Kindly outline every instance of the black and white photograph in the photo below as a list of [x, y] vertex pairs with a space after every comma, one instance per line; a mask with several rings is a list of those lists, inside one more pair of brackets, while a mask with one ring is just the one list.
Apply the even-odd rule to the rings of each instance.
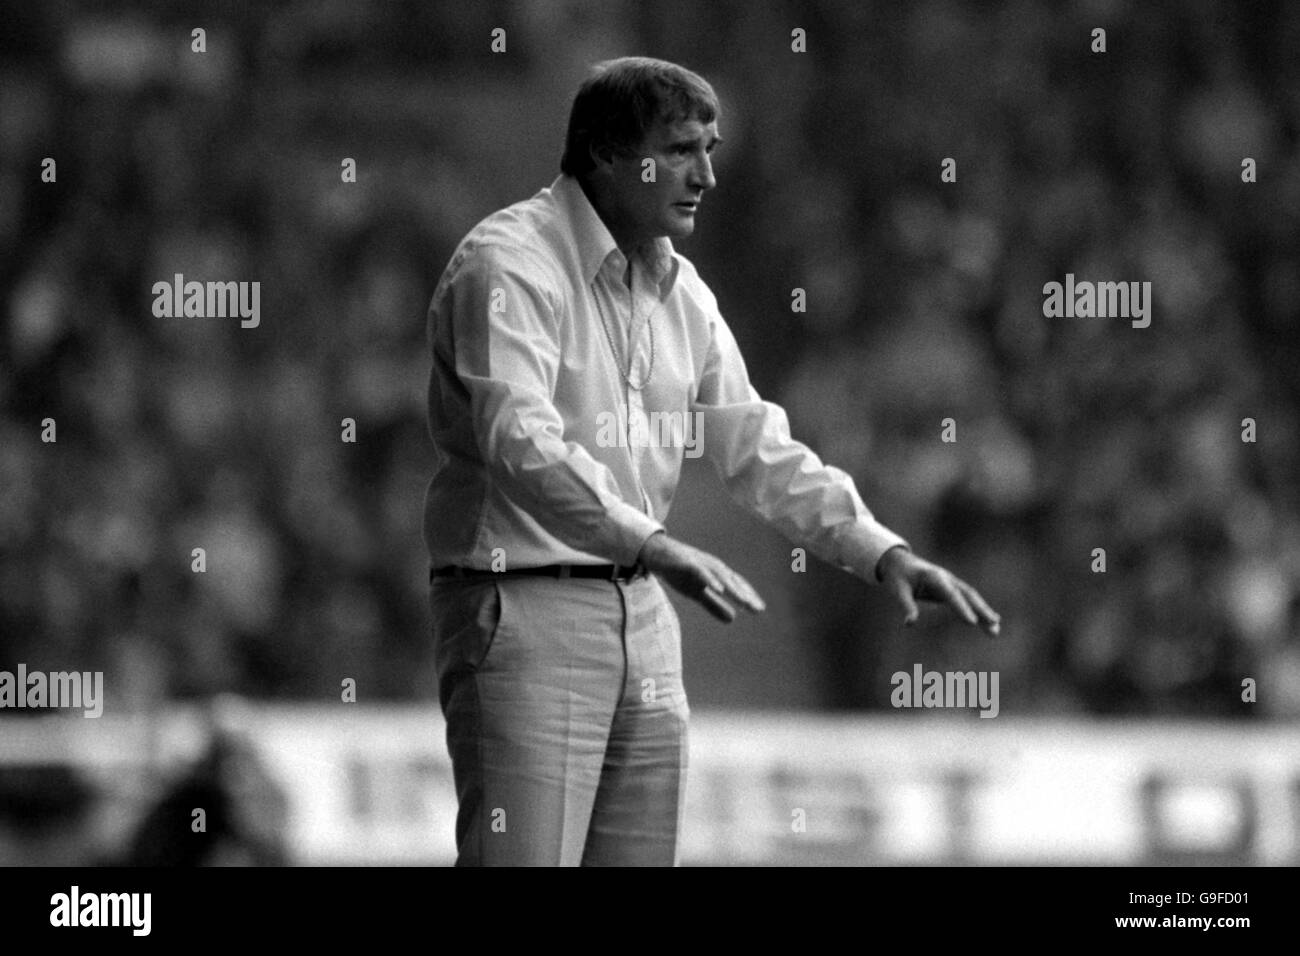
[[5, 883], [60, 874], [9, 922], [143, 938], [166, 917], [159, 890], [193, 868], [267, 868], [287, 887], [310, 873], [484, 867], [858, 868], [1033, 882], [1108, 871], [1108, 890], [1064, 903], [1072, 923], [1114, 938], [1165, 928], [1239, 946], [1263, 926], [1245, 876], [1300, 864], [1300, 5], [1272, 2], [717, 0], [332, 0], [252, 3], [145, 0], [0, 0], [0, 852]]

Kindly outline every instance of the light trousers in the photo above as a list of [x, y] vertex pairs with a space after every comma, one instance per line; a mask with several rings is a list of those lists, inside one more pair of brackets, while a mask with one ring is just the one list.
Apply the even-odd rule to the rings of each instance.
[[678, 617], [657, 579], [651, 576], [627, 582], [503, 575], [485, 578], [436, 578], [430, 596], [440, 697], [459, 804], [456, 827], [457, 865], [676, 865], [684, 810], [688, 707], [681, 677], [681, 635]]

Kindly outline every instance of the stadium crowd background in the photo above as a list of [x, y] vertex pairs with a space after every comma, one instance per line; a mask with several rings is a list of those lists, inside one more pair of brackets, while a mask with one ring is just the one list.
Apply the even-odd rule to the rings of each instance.
[[[455, 243], [477, 220], [554, 179], [571, 95], [589, 62], [634, 51], [680, 61], [712, 80], [723, 99], [717, 189], [706, 197], [696, 237], [680, 245], [716, 292], [762, 394], [786, 405], [795, 435], [853, 475], [873, 511], [926, 555], [970, 579], [1004, 616], [1003, 636], [993, 644], [936, 615], [909, 634], [888, 600], [816, 561], [794, 574], [790, 544], [726, 505], [705, 467], [689, 467], [670, 528], [733, 563], [769, 598], [769, 614], [725, 629], [684, 604], [687, 685], [694, 707], [888, 710], [890, 672], [912, 668], [999, 670], [1003, 714], [1107, 714], [1259, 718], [1300, 712], [1300, 384], [1296, 326], [1300, 287], [1300, 8], [1282, 3], [1070, 4], [699, 3], [673, 0], [651, 4], [338, 2], [295, 4], [5, 2], [0, 52], [0, 666], [105, 671], [109, 706], [119, 710], [231, 692], [255, 698], [337, 701], [342, 678], [355, 678], [360, 701], [435, 699], [420, 516], [431, 456], [424, 420], [425, 306]], [[1041, 286], [1070, 272], [1082, 279], [1152, 282], [1156, 302], [1150, 329], [1118, 319], [1044, 319]], [[261, 322], [153, 317], [151, 286], [173, 277], [261, 282]], [[1259, 680], [1259, 703], [1241, 703], [1242, 678]], [[42, 158], [57, 159], [57, 183], [41, 182]], [[191, 572], [192, 548], [207, 549], [207, 573]], [[1259, 182], [1242, 183], [1242, 158], [1256, 159]], [[957, 182], [939, 181], [943, 158], [957, 159]], [[792, 28], [807, 30], [807, 53], [791, 52]], [[958, 442], [939, 441], [945, 417], [957, 420]], [[343, 418], [357, 420], [357, 443], [340, 441]], [[194, 27], [206, 29], [207, 53], [190, 52]], [[41, 443], [44, 418], [57, 420], [57, 444]], [[792, 289], [806, 289], [807, 313], [791, 312]], [[1257, 420], [1258, 442], [1240, 440], [1244, 417]], [[343, 158], [357, 160], [357, 182], [340, 181]], [[1096, 26], [1107, 29], [1107, 52], [1090, 52]], [[496, 27], [506, 29], [506, 53], [489, 49]], [[1090, 571], [1097, 547], [1107, 552], [1106, 574]]]

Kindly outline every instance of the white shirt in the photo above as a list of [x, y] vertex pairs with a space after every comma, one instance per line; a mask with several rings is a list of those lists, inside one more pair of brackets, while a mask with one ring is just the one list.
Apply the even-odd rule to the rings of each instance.
[[628, 290], [628, 262], [575, 179], [563, 174], [547, 190], [485, 218], [460, 242], [435, 291], [427, 315], [432, 357], [428, 412], [436, 462], [426, 498], [424, 533], [433, 566], [458, 565], [483, 569], [520, 568], [558, 563], [633, 565], [645, 540], [664, 526], [686, 453], [710, 460], [734, 500], [774, 525], [792, 541], [871, 582], [881, 554], [905, 541], [873, 518], [849, 476], [791, 438], [785, 411], [759, 397], [715, 298], [692, 265], [662, 237], [634, 253]]

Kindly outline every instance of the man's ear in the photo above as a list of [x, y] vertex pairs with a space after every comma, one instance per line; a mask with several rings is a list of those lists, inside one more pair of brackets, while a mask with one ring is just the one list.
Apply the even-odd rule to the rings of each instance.
[[593, 142], [588, 144], [589, 153], [593, 166], [597, 170], [606, 170], [612, 167], [615, 157], [615, 150], [607, 143], [598, 145]]

